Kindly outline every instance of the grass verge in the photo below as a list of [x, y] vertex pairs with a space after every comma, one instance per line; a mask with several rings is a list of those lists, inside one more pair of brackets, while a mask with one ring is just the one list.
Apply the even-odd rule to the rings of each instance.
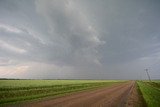
[[155, 84], [151, 82], [145, 82], [139, 81], [137, 82], [140, 89], [142, 93], [144, 99], [148, 107], [159, 107], [160, 105], [160, 91], [158, 87], [155, 87]]

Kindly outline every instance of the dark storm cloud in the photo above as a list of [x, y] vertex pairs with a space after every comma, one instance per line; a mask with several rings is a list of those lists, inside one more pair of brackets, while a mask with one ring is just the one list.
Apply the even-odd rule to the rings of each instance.
[[100, 50], [103, 55], [104, 62], [109, 61], [114, 62], [128, 60], [130, 61], [130, 60], [148, 55], [152, 53], [157, 47], [155, 46], [159, 45], [159, 41], [160, 37], [159, 34], [160, 22], [158, 21], [160, 16], [159, 11], [160, 10], [159, 5], [160, 3], [157, 1], [149, 1], [151, 0], [143, 1], [123, 0], [119, 1], [115, 0], [102, 1], [95, 1], [97, 0], [90, 2], [90, 1], [81, 4], [89, 6], [85, 9], [89, 12], [89, 16], [92, 17], [91, 20], [96, 23], [101, 32], [101, 35], [103, 35], [103, 38], [106, 42], [106, 44], [102, 46]]
[[[0, 72], [7, 71], [7, 77], [4, 73], [1, 77], [30, 78], [79, 78], [112, 79], [138, 79], [137, 75], [144, 75], [144, 79], [146, 78], [143, 69], [147, 67], [151, 67], [152, 77], [155, 78], [159, 78], [160, 76], [158, 72], [159, 68], [158, 66], [160, 58], [160, 42], [160, 12], [159, 14], [160, 6], [160, 2], [157, 0], [133, 0], [91, 0], [34, 0], [36, 1], [30, 0], [1, 0], [0, 3]], [[10, 74], [13, 70], [18, 71], [14, 73]], [[21, 73], [19, 75], [19, 71], [24, 71]]]

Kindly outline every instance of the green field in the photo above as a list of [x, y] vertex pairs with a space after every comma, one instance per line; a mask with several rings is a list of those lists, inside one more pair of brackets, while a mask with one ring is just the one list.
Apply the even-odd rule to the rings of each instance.
[[0, 105], [12, 103], [18, 103], [23, 101], [33, 100], [37, 100], [48, 97], [55, 97], [64, 95], [70, 93], [79, 91], [92, 89], [101, 87], [106, 86], [111, 86], [111, 85], [123, 82], [125, 81], [107, 80], [0, 80]]
[[156, 81], [152, 82], [145, 82], [139, 81], [137, 82], [139, 86], [145, 101], [147, 103], [148, 107], [159, 107], [160, 105], [160, 82], [159, 81], [155, 82]]

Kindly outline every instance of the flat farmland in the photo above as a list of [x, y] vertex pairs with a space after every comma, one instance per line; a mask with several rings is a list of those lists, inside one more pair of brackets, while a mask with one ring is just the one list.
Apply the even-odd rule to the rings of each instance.
[[115, 84], [118, 84], [126, 82], [127, 81], [109, 80], [0, 80], [0, 105], [12, 104], [29, 101], [36, 100], [38, 100], [50, 97], [55, 98], [57, 97], [66, 95], [70, 93], [82, 91], [87, 90], [97, 89], [98, 88], [111, 86]]
[[0, 106], [15, 107], [50, 107], [159, 107], [160, 103], [160, 96], [160, 82], [158, 81], [151, 81], [153, 82], [145, 81], [137, 81], [115, 80], [0, 80]]

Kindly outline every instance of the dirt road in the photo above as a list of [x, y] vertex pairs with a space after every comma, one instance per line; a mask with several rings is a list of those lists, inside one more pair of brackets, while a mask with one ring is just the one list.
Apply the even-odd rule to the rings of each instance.
[[[132, 92], [135, 88], [135, 81], [130, 81], [130, 82], [119, 84], [112, 86], [95, 90], [85, 92], [81, 92], [74, 94], [62, 97], [61, 97], [54, 99], [47, 100], [33, 103], [23, 105], [23, 106], [28, 107], [123, 107], [127, 106], [134, 107], [134, 103], [133, 102], [137, 103], [136, 100], [139, 100], [136, 98], [137, 99], [130, 99]], [[129, 98], [130, 100], [128, 100]], [[131, 101], [133, 100], [135, 101]]]

